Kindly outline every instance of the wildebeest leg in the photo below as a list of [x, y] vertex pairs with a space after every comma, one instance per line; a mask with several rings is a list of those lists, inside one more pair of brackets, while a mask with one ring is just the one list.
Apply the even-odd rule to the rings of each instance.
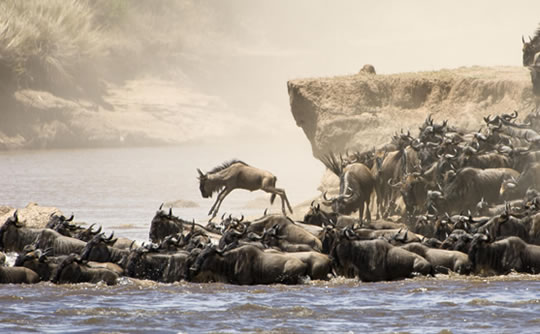
[[359, 200], [358, 203], [359, 203], [358, 207], [359, 211], [359, 216], [360, 226], [363, 226], [363, 218], [364, 206], [364, 202]]
[[293, 211], [290, 204], [288, 200], [284, 189], [272, 187], [273, 186], [267, 186], [261, 189], [265, 191], [280, 196], [282, 203], [282, 211], [285, 216], [286, 214], [285, 204], [286, 204], [290, 212], [293, 213]]
[[216, 216], [220, 206], [225, 197], [233, 190], [225, 187], [219, 194], [214, 204], [211, 208], [208, 214], [209, 215], [213, 214], [211, 215], [213, 216], [209, 219], [211, 220]]
[[371, 223], [371, 219], [370, 206], [370, 198], [368, 197], [365, 203], [366, 207], [366, 219], [368, 223]]

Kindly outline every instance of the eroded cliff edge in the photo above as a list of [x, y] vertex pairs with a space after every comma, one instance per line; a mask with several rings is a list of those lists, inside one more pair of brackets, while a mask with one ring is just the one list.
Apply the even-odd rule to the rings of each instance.
[[510, 112], [517, 110], [523, 115], [533, 110], [534, 106], [529, 70], [522, 67], [466, 67], [451, 70], [383, 75], [361, 73], [354, 75], [326, 78], [298, 79], [287, 82], [291, 109], [297, 125], [302, 128], [312, 146], [313, 154], [317, 159], [328, 152], [360, 151], [387, 143], [394, 132], [408, 129], [415, 134], [418, 127], [430, 113], [435, 120], [448, 119], [451, 124], [471, 130], [480, 128], [484, 116]]

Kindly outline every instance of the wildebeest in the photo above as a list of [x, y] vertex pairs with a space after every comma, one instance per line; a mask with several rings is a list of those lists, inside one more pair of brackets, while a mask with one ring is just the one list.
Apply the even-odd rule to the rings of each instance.
[[108, 285], [112, 285], [116, 284], [119, 277], [119, 275], [115, 272], [105, 268], [97, 268], [88, 266], [77, 254], [70, 254], [59, 264], [52, 275], [52, 283], [81, 283], [85, 282], [92, 283], [104, 282]]
[[503, 181], [500, 190], [500, 194], [505, 200], [509, 200], [519, 198], [524, 196], [526, 192], [529, 188], [540, 189], [540, 163], [534, 163], [525, 168], [525, 169], [516, 180], [515, 178], [509, 178]]
[[121, 263], [123, 259], [129, 255], [130, 251], [129, 249], [122, 249], [110, 246], [115, 243], [115, 239], [113, 239], [113, 233], [107, 238], [102, 234], [97, 234], [92, 240], [88, 241], [85, 246], [80, 253], [81, 255], [81, 259], [91, 261], [102, 262]]
[[529, 42], [525, 42], [523, 35], [522, 40], [523, 48], [522, 46], [523, 58], [523, 66], [529, 66], [533, 64], [533, 60], [535, 55], [540, 51], [540, 27], [536, 30], [533, 38], [529, 37]]
[[429, 207], [434, 207], [440, 213], [447, 212], [450, 214], [475, 210], [477, 203], [483, 198], [489, 203], [500, 203], [500, 189], [502, 182], [506, 179], [519, 177], [519, 172], [508, 168], [492, 168], [483, 170], [478, 168], [466, 167], [458, 171], [444, 188], [444, 193], [434, 192], [436, 191], [428, 192], [428, 197]]
[[532, 273], [535, 274], [540, 273], [540, 246], [528, 244], [518, 237], [510, 237], [490, 243], [490, 239], [487, 235], [478, 233], [474, 236], [469, 253], [469, 257], [474, 267], [475, 274], [494, 275], [506, 274], [513, 270], [520, 272]]
[[279, 235], [284, 237], [289, 243], [296, 244], [306, 244], [316, 251], [320, 251], [322, 247], [321, 241], [317, 237], [293, 222], [289, 217], [280, 215], [268, 215], [252, 222], [247, 229], [247, 233], [252, 232], [262, 236], [265, 229], [268, 230], [275, 226], [279, 226]]
[[68, 255], [72, 253], [80, 254], [86, 245], [86, 242], [73, 238], [61, 235], [61, 234], [53, 230], [49, 229], [43, 229], [40, 234], [36, 242], [37, 248], [46, 249], [51, 249], [51, 253], [53, 256], [64, 255]]
[[155, 214], [151, 222], [149, 232], [149, 238], [152, 242], [156, 243], [161, 241], [167, 236], [172, 235], [183, 232], [184, 224], [189, 224], [191, 223], [173, 215], [170, 209], [168, 213], [162, 210], [163, 203]]
[[307, 275], [308, 265], [297, 258], [285, 253], [273, 252], [265, 252], [256, 247], [249, 245], [240, 246], [240, 247], [224, 251], [218, 249], [213, 245], [209, 245], [199, 254], [194, 263], [190, 268], [191, 276], [191, 280], [197, 282], [220, 282], [244, 285], [281, 283], [288, 284], [295, 284], [299, 282], [301, 278]]
[[472, 265], [467, 254], [458, 251], [430, 248], [420, 243], [414, 242], [416, 243], [410, 243], [400, 247], [404, 249], [417, 254], [421, 256], [431, 263], [434, 266], [438, 266], [447, 268], [457, 273], [466, 275], [469, 274], [472, 269]]
[[40, 249], [31, 249], [24, 253], [20, 253], [17, 258], [14, 265], [17, 267], [24, 267], [30, 269], [38, 274], [40, 281], [49, 281], [52, 274], [61, 260], [62, 260], [66, 257], [56, 257], [52, 258], [47, 256], [48, 252]]
[[302, 244], [292, 243], [286, 240], [287, 236], [280, 232], [281, 227], [278, 223], [271, 228], [263, 232], [262, 241], [266, 246], [276, 248], [284, 252], [309, 252], [315, 250], [308, 245], [301, 243]]
[[208, 215], [212, 215], [210, 219], [212, 219], [217, 215], [220, 205], [227, 195], [235, 189], [243, 189], [251, 191], [262, 190], [272, 194], [270, 199], [271, 205], [275, 199], [276, 195], [280, 196], [282, 203], [282, 213], [286, 215], [285, 203], [291, 213], [293, 212], [284, 189], [275, 187], [277, 179], [274, 175], [267, 171], [253, 167], [239, 160], [231, 160], [213, 169], [205, 174], [198, 168], [201, 195], [205, 198], [211, 197], [213, 193], [219, 192], [217, 199], [209, 211]]
[[346, 233], [341, 232], [337, 237], [334, 233], [334, 239], [332, 243], [330, 255], [334, 258], [337, 273], [349, 277], [357, 277], [363, 281], [380, 281], [402, 279], [410, 277], [415, 273], [423, 275], [428, 275], [433, 273], [433, 269], [430, 263], [422, 257], [399, 247], [393, 246], [388, 242], [382, 239], [370, 240], [357, 240]]
[[26, 228], [19, 222], [17, 212], [16, 210], [13, 215], [6, 220], [6, 221], [0, 228], [0, 250], [22, 252], [25, 246], [31, 244], [35, 243], [41, 234], [43, 229]]
[[364, 206], [366, 210], [366, 214], [365, 218], [369, 223], [371, 220], [371, 214], [369, 209], [370, 199], [375, 186], [375, 180], [369, 168], [363, 164], [359, 163], [354, 163], [346, 166], [342, 171], [334, 170], [334, 173], [340, 177], [340, 191], [339, 195], [330, 199], [326, 199], [326, 192], [323, 196], [326, 205], [331, 205], [334, 212], [341, 214], [349, 214], [357, 210], [359, 211], [359, 219], [362, 224], [364, 217]]
[[0, 266], [0, 283], [9, 284], [7, 283], [15, 284], [19, 284], [24, 283], [28, 284], [39, 283], [39, 276], [33, 271], [27, 268], [23, 267], [10, 267]]
[[328, 255], [319, 253], [319, 252], [308, 251], [306, 252], [296, 252], [288, 253], [288, 255], [296, 258], [302, 261], [307, 265], [307, 269], [306, 273], [311, 279], [318, 280], [325, 280], [329, 279], [329, 275], [332, 269], [331, 260]]

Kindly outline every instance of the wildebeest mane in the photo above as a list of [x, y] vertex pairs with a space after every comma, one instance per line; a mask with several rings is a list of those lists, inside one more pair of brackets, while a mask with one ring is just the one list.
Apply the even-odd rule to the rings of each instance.
[[538, 27], [536, 30], [535, 30], [533, 38], [531, 39], [531, 43], [534, 45], [540, 44], [540, 23]]
[[227, 161], [209, 171], [208, 174], [211, 174], [216, 173], [225, 169], [236, 163], [240, 163], [244, 165], [249, 166], [249, 165], [244, 162], [240, 160], [235, 159], [231, 159], [233, 160]]

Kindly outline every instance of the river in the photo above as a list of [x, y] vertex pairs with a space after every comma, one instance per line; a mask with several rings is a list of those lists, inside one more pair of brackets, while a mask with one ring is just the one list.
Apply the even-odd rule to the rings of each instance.
[[[436, 333], [500, 333], [537, 332], [540, 327], [540, 280], [534, 275], [511, 274], [507, 276], [485, 278], [454, 275], [410, 279], [396, 282], [364, 283], [350, 279], [336, 278], [329, 281], [308, 281], [296, 286], [237, 286], [222, 284], [202, 284], [184, 283], [166, 284], [123, 278], [116, 287], [97, 284], [55, 285], [48, 283], [33, 285], [0, 285], [0, 332], [19, 333], [30, 332], [57, 333], [124, 332], [128, 333], [259, 332], [311, 333], [315, 332]], [[147, 240], [150, 221], [161, 203], [180, 199], [194, 201], [199, 207], [174, 209], [175, 214], [186, 219], [203, 220], [213, 200], [201, 198], [198, 188], [196, 167], [206, 171], [228, 159], [239, 158], [250, 164], [272, 171], [278, 178], [278, 186], [285, 188], [293, 205], [313, 197], [324, 168], [310, 156], [309, 147], [277, 147], [269, 144], [260, 146], [246, 144], [242, 150], [211, 146], [195, 146], [148, 148], [0, 152], [0, 204], [21, 207], [32, 201], [41, 205], [58, 207], [66, 214], [74, 214], [77, 221], [102, 224], [107, 231], [114, 230], [117, 235]], [[261, 207], [248, 204], [263, 193], [238, 191], [225, 200], [221, 212], [250, 215], [262, 214]]]

